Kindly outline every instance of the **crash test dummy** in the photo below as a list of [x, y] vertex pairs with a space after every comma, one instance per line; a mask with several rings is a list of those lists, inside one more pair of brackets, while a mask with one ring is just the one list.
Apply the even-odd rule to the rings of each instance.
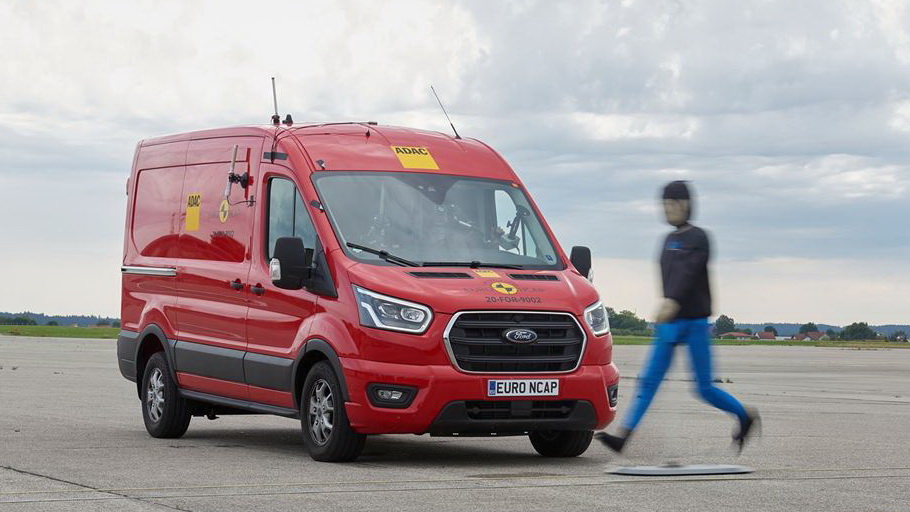
[[660, 258], [663, 298], [656, 316], [655, 337], [652, 343], [649, 357], [639, 378], [635, 396], [617, 435], [598, 433], [597, 438], [615, 452], [621, 452], [647, 411], [670, 365], [676, 345], [685, 345], [688, 349], [699, 396], [711, 405], [734, 415], [739, 422], [733, 436], [734, 446], [740, 451], [759, 419], [756, 410], [745, 407], [734, 397], [715, 385], [712, 369], [710, 327], [707, 319], [711, 314], [711, 297], [708, 270], [710, 247], [708, 233], [690, 223], [693, 210], [693, 199], [686, 181], [674, 181], [665, 186], [662, 196], [662, 204], [666, 221], [675, 228], [665, 239]]

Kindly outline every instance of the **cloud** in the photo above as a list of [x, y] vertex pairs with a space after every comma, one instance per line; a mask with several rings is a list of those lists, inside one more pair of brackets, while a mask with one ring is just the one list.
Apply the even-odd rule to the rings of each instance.
[[[780, 258], [866, 269], [910, 257], [910, 227], [903, 221], [910, 196], [910, 72], [910, 17], [903, 1], [726, 2], [534, 1], [397, 2], [378, 10], [372, 2], [276, 2], [263, 9], [240, 2], [159, 3], [150, 0], [130, 3], [17, 1], [0, 3], [0, 43], [7, 51], [0, 63], [0, 176], [13, 197], [0, 204], [0, 215], [12, 220], [20, 264], [28, 263], [27, 253], [50, 254], [65, 246], [72, 256], [58, 263], [65, 268], [96, 258], [99, 248], [119, 254], [123, 209], [122, 188], [136, 142], [145, 137], [217, 126], [267, 122], [272, 109], [269, 77], [277, 76], [280, 113], [292, 112], [296, 121], [373, 120], [450, 132], [427, 86], [434, 83], [462, 136], [478, 137], [498, 149], [520, 174], [565, 245], [590, 245], [599, 257], [649, 264], [665, 231], [656, 202], [659, 187], [671, 179], [692, 179], [698, 195], [697, 219], [713, 232], [718, 265], [761, 263], [769, 290], [794, 286], [794, 281], [773, 275]], [[84, 302], [109, 306], [117, 289], [87, 292]], [[866, 276], [873, 281], [891, 279], [883, 272]], [[830, 278], [861, 291], [861, 283]], [[29, 308], [43, 309], [40, 295]], [[742, 265], [742, 272], [763, 271]]]
[[585, 130], [594, 141], [608, 141], [622, 139], [662, 139], [673, 138], [690, 139], [698, 128], [698, 120], [692, 117], [660, 116], [639, 114], [635, 115], [627, 115], [584, 113], [579, 112], [572, 116], [572, 121], [577, 124], [579, 129]]

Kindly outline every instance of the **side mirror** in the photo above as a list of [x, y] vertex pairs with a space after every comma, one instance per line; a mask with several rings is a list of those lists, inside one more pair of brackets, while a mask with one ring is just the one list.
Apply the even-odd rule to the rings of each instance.
[[590, 279], [591, 275], [592, 260], [590, 248], [583, 246], [574, 246], [571, 250], [570, 260], [573, 265], [579, 272], [583, 276]]
[[296, 237], [282, 237], [277, 239], [272, 260], [270, 260], [270, 276], [274, 285], [283, 289], [295, 290], [303, 288], [307, 279], [311, 276], [312, 249], [304, 249], [303, 239]]

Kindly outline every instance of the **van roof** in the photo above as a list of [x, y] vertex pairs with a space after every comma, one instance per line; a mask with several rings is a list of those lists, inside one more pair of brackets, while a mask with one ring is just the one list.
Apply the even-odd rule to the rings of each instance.
[[[299, 144], [301, 156], [310, 160], [310, 168], [321, 169], [317, 161], [322, 160], [326, 173], [333, 170], [360, 171], [396, 171], [433, 172], [432, 163], [439, 167], [437, 172], [518, 181], [513, 171], [500, 155], [484, 143], [475, 139], [455, 138], [439, 132], [361, 122], [339, 123], [307, 123], [278, 128], [279, 144], [291, 153], [294, 140]], [[175, 142], [226, 137], [273, 137], [277, 131], [272, 125], [255, 125], [213, 129], [170, 135], [142, 140], [142, 147]], [[421, 148], [420, 154], [410, 154]]]

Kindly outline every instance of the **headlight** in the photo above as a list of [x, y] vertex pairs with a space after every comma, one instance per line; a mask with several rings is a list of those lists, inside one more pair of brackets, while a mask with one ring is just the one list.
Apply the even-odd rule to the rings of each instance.
[[600, 336], [608, 333], [610, 329], [608, 313], [602, 302], [598, 301], [584, 311], [584, 317], [587, 324], [591, 329], [595, 335]]
[[432, 319], [432, 311], [426, 306], [380, 294], [357, 286], [353, 286], [354, 293], [358, 304], [358, 310], [361, 325], [375, 328], [414, 333], [424, 333]]

